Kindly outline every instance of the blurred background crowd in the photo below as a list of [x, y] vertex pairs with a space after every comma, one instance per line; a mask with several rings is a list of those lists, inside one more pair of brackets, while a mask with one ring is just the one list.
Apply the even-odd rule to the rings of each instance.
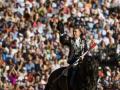
[[74, 27], [80, 27], [82, 30], [82, 32], [90, 45], [92, 42], [96, 42], [97, 46], [88, 54], [94, 54], [98, 55], [100, 63], [98, 75], [99, 75], [98, 86], [99, 90], [116, 90], [120, 89], [120, 0], [0, 0], [0, 90], [44, 90], [45, 85], [49, 76], [51, 72], [60, 67], [67, 66], [67, 57], [69, 50], [67, 47], [61, 45], [59, 39], [59, 30], [64, 29], [66, 33], [70, 36], [72, 36]]

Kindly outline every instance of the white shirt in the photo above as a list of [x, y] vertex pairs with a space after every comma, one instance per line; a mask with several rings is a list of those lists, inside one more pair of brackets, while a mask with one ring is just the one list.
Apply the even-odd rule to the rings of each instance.
[[77, 38], [75, 41], [76, 44], [79, 48], [80, 44], [80, 38]]

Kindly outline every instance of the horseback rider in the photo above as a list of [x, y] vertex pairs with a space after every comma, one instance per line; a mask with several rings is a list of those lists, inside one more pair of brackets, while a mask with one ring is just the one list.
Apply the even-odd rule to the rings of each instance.
[[[85, 38], [82, 32], [82, 28], [80, 27], [78, 27], [74, 28], [73, 33], [73, 37], [68, 36], [64, 31], [63, 25], [64, 26], [61, 22], [61, 27], [59, 27], [60, 35], [60, 41], [62, 45], [67, 45], [69, 48], [68, 62], [67, 60], [68, 64], [70, 64], [71, 67], [78, 59], [79, 59], [81, 55], [85, 53], [88, 49], [87, 47], [87, 43]], [[71, 69], [69, 70], [72, 71], [72, 74], [70, 82], [71, 86], [75, 85], [73, 84], [77, 69], [78, 68], [74, 65], [76, 67], [74, 67]], [[68, 68], [64, 70], [63, 75], [66, 76], [68, 75]], [[80, 61], [82, 61], [81, 59]]]

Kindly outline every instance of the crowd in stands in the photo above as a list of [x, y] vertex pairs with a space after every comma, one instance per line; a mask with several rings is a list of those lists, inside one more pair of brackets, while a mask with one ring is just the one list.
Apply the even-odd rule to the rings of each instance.
[[[99, 55], [99, 59], [101, 63], [98, 69], [99, 71], [98, 73], [99, 77], [98, 82], [98, 86], [99, 90], [120, 90], [120, 5], [120, 0], [0, 0], [0, 90], [44, 90], [45, 85], [51, 72], [60, 67], [67, 66], [67, 57], [69, 50], [67, 47], [61, 45], [59, 38], [59, 33], [60, 29], [64, 29], [66, 33], [70, 36], [72, 36], [74, 27], [80, 27], [85, 37], [88, 42], [88, 47], [91, 43], [96, 42], [97, 46], [88, 54], [94, 54]], [[104, 65], [102, 65], [102, 62], [104, 62]]]

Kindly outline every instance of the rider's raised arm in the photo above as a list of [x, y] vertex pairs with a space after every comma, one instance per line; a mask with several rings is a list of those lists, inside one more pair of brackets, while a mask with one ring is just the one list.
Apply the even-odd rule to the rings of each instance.
[[67, 33], [63, 33], [61, 34], [60, 35], [60, 43], [64, 45], [70, 46], [71, 42], [70, 43], [71, 37], [66, 34]]
[[71, 37], [67, 35], [67, 34], [64, 30], [64, 25], [63, 20], [60, 20], [57, 25], [57, 29], [59, 30], [60, 36], [60, 43], [64, 45], [70, 46], [70, 39]]

